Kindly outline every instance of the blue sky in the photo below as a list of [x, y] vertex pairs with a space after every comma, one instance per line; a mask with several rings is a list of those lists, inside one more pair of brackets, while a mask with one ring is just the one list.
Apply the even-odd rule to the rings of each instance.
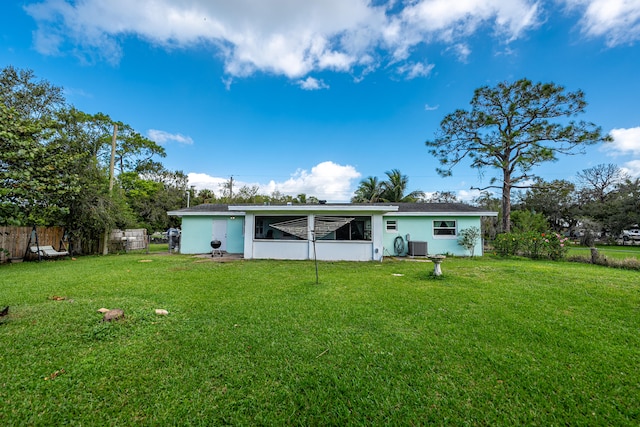
[[369, 176], [385, 177], [385, 172], [396, 168], [409, 177], [410, 190], [453, 191], [465, 200], [473, 196], [472, 187], [484, 187], [495, 173], [488, 170], [483, 177], [466, 165], [457, 166], [451, 178], [440, 178], [423, 142], [433, 137], [445, 115], [459, 108], [467, 109], [475, 88], [523, 78], [560, 84], [571, 90], [583, 89], [589, 104], [581, 118], [598, 124], [616, 139], [610, 145], [589, 147], [585, 155], [562, 157], [558, 162], [542, 165], [533, 171], [545, 179], [573, 179], [578, 171], [604, 163], [615, 163], [633, 176], [640, 176], [640, 0], [395, 0], [137, 0], [27, 0], [2, 2], [0, 17], [0, 65], [33, 69], [36, 75], [64, 88], [68, 102], [88, 113], [105, 112], [166, 147], [165, 167], [189, 174], [190, 184], [218, 191], [220, 182], [232, 176], [237, 185], [259, 185], [265, 194], [275, 190], [292, 195], [303, 193], [332, 201], [348, 201], [361, 180]]

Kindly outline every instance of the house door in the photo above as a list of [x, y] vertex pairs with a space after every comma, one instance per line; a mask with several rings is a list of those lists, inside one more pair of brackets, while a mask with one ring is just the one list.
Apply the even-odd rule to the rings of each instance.
[[212, 233], [212, 240], [220, 240], [221, 244], [220, 250], [226, 251], [227, 237], [227, 219], [223, 220], [213, 220]]

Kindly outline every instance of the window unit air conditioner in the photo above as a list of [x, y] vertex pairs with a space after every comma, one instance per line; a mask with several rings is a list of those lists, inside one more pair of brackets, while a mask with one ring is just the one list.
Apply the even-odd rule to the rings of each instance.
[[408, 244], [408, 255], [411, 256], [427, 256], [427, 242], [423, 241], [409, 241]]

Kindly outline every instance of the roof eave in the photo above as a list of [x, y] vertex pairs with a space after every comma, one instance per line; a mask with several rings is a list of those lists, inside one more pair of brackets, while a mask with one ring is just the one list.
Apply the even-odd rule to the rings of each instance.
[[414, 212], [399, 212], [385, 215], [400, 216], [416, 217], [429, 216], [452, 216], [475, 217], [497, 217], [499, 213], [488, 211], [467, 212], [445, 211], [433, 211], [429, 212], [425, 211], [420, 212], [416, 211]]
[[390, 205], [386, 206], [366, 205], [338, 205], [314, 205], [296, 204], [294, 205], [271, 205], [249, 206], [245, 205], [233, 206], [229, 206], [229, 211], [256, 212], [378, 212], [382, 213], [389, 212], [397, 212], [399, 207]]
[[226, 216], [224, 217], [233, 216], [244, 216], [244, 212], [219, 211], [181, 211], [168, 211], [167, 214], [169, 216], [186, 217], [184, 216]]

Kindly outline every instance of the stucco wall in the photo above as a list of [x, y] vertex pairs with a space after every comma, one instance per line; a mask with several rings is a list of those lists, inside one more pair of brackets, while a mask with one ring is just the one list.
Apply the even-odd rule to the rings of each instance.
[[[372, 214], [372, 242], [318, 241], [318, 259], [331, 260], [378, 260], [383, 256], [395, 256], [394, 240], [398, 235], [403, 238], [405, 248], [402, 255], [406, 255], [407, 247], [406, 235], [409, 234], [412, 241], [427, 241], [429, 254], [447, 253], [462, 256], [469, 255], [468, 251], [457, 243], [460, 230], [473, 226], [480, 228], [480, 217], [464, 216], [413, 216]], [[254, 240], [253, 235], [255, 216], [249, 212], [245, 215], [218, 215], [186, 216], [182, 218], [182, 240], [181, 253], [190, 254], [206, 253], [211, 251], [210, 243], [212, 236], [213, 220], [225, 220], [227, 225], [226, 242], [226, 252], [242, 254], [247, 258], [300, 259], [313, 259], [312, 241], [272, 241]], [[433, 220], [455, 220], [457, 236], [434, 236], [433, 231]], [[387, 220], [397, 220], [398, 230], [393, 232], [386, 231]], [[482, 256], [482, 241], [478, 240], [474, 253]]]
[[[426, 241], [429, 255], [436, 254], [448, 253], [460, 256], [466, 256], [470, 253], [464, 248], [458, 244], [458, 238], [461, 230], [474, 226], [480, 228], [480, 217], [433, 216], [401, 216], [385, 215], [383, 221], [383, 232], [384, 256], [393, 256], [397, 254], [394, 251], [394, 239], [398, 236], [402, 236], [404, 243], [404, 251], [402, 255], [406, 255], [407, 247], [407, 241], [406, 237], [408, 233], [412, 241]], [[435, 236], [433, 232], [433, 220], [456, 220], [457, 236]], [[397, 220], [398, 230], [393, 232], [386, 231], [386, 222], [389, 220]], [[482, 256], [482, 242], [480, 238], [474, 250], [474, 255]]]
[[180, 253], [187, 254], [198, 254], [211, 252], [212, 249], [210, 243], [212, 239], [213, 223], [214, 220], [221, 220], [226, 221], [227, 225], [226, 240], [226, 253], [242, 254], [244, 249], [244, 244], [243, 227], [244, 219], [240, 216], [186, 216], [182, 218], [182, 232]]
[[309, 242], [305, 240], [254, 240], [253, 242], [251, 256], [249, 257], [245, 252], [245, 258], [266, 259], [278, 259], [301, 260], [309, 259]]
[[[338, 260], [363, 261], [369, 261], [374, 259], [373, 243], [369, 242], [327, 241], [317, 241], [316, 246], [317, 256], [319, 260], [333, 261]], [[310, 256], [314, 256], [312, 252]]]

